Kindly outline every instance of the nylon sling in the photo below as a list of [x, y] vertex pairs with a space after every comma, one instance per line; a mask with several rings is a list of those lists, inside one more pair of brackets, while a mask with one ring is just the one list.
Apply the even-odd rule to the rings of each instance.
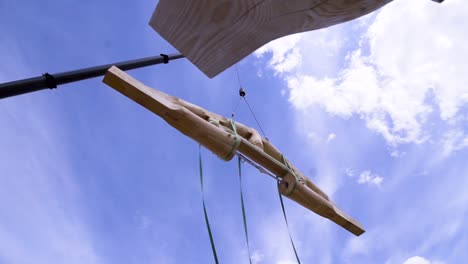
[[200, 180], [202, 195], [202, 199], [204, 214], [205, 221], [209, 236], [211, 246], [214, 259], [216, 264], [220, 264], [219, 263], [212, 233], [210, 225], [206, 208], [204, 195], [203, 180], [203, 171], [202, 160], [201, 149], [201, 145], [199, 145], [199, 168]]
[[[216, 264], [219, 264], [218, 258], [210, 225], [206, 208], [204, 195], [203, 180], [203, 171], [201, 151], [201, 145], [199, 145], [199, 165], [200, 181], [202, 193], [202, 199], [205, 221], [209, 236], [214, 259]], [[242, 213], [243, 218], [244, 230], [248, 252], [249, 258], [249, 263], [252, 264], [248, 234], [245, 206], [243, 196], [242, 186], [242, 182], [241, 157], [238, 157], [238, 170], [240, 186], [240, 194]], [[278, 193], [282, 210], [291, 244], [293, 248], [296, 259], [299, 264], [301, 264], [296, 248], [291, 235], [283, 201], [282, 196], [280, 192], [279, 186], [280, 182], [278, 182]], [[235, 122], [231, 119], [231, 124], [234, 134], [236, 138], [232, 148], [228, 156], [231, 156], [239, 144], [240, 142], [239, 136], [237, 133]], [[292, 172], [296, 179], [295, 184], [297, 184], [297, 177], [294, 172], [290, 167], [288, 161], [282, 156], [283, 161], [288, 168], [290, 172]]]
[[249, 258], [249, 263], [252, 264], [251, 256], [250, 251], [249, 241], [246, 216], [244, 201], [243, 198], [242, 182], [241, 163], [241, 159], [242, 158], [238, 157], [238, 169], [240, 188], [240, 196], [242, 212], [244, 226], [244, 230], [245, 234], [247, 247]]
[[[298, 263], [301, 264], [295, 245], [292, 238], [287, 218], [281, 192], [280, 191], [280, 183], [278, 180], [278, 186], [277, 184], [278, 189], [278, 193], [282, 210], [288, 232], [288, 233], [292, 247], [294, 251], [295, 256]], [[283, 156], [282, 157], [283, 163], [285, 164], [288, 169], [288, 173], [292, 173], [292, 174], [295, 178], [295, 180], [293, 188], [288, 195], [292, 193], [293, 192], [297, 185], [298, 178], [296, 174], [293, 169], [292, 170], [287, 159]]]
[[290, 240], [291, 244], [293, 248], [296, 259], [299, 264], [301, 264], [301, 262], [298, 255], [296, 248], [291, 235], [288, 222], [286, 215], [285, 209], [281, 193], [280, 194], [279, 183], [278, 181], [278, 192], [281, 206], [283, 214], [288, 232], [288, 233]]
[[[241, 157], [238, 156], [238, 171], [240, 187], [240, 196], [242, 212], [244, 228], [244, 232], [245, 234], [248, 253], [249, 259], [249, 263], [252, 264], [248, 234], [247, 224], [245, 208], [243, 196], [242, 183], [242, 178], [241, 161]], [[239, 144], [240, 140], [234, 120], [231, 118], [230, 122], [235, 136], [236, 137], [236, 141], [231, 151], [235, 151], [235, 150]]]

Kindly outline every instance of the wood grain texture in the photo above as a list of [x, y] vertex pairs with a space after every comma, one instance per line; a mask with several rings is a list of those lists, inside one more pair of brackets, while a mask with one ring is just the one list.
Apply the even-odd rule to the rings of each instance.
[[191, 111], [177, 103], [177, 98], [173, 97], [161, 92], [148, 87], [128, 75], [124, 72], [113, 66], [106, 74], [104, 78], [104, 82], [113, 88], [162, 118], [168, 123], [184, 134], [201, 144], [221, 158], [227, 160], [232, 159], [233, 155], [229, 155], [232, 151], [232, 147], [236, 141], [232, 134], [217, 128]]
[[383, 6], [393, 0], [248, 0], [160, 0], [156, 9], [150, 21], [150, 25], [164, 38], [177, 49], [210, 78], [215, 76], [270, 41], [286, 35], [329, 27], [333, 25], [351, 20], [369, 13]]
[[[292, 174], [288, 173], [281, 182], [280, 187], [280, 192], [285, 196], [321, 216], [329, 219], [355, 235], [358, 236], [366, 232], [356, 220], [346, 214], [331, 201], [321, 196], [306, 184], [306, 179], [301, 179], [294, 185], [295, 178]], [[298, 178], [304, 177], [303, 175]]]
[[280, 191], [283, 195], [300, 204], [306, 208], [338, 224], [355, 235], [361, 235], [365, 230], [352, 218], [341, 211], [329, 198], [326, 194], [292, 164], [285, 161], [281, 152], [270, 142], [259, 134], [256, 130], [238, 122], [234, 122], [238, 134], [233, 131], [231, 120], [173, 96], [151, 88], [138, 81], [116, 67], [111, 67], [102, 81], [116, 90], [162, 118], [169, 124], [184, 134], [202, 145], [224, 160], [229, 161], [237, 151], [241, 153], [270, 172], [281, 178]]

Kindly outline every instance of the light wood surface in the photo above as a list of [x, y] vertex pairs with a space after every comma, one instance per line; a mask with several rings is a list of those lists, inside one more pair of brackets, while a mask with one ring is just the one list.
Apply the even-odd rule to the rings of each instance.
[[383, 6], [393, 0], [241, 0], [160, 0], [156, 9], [150, 21], [150, 25], [165, 39], [177, 49], [210, 78], [215, 76], [270, 41], [291, 34], [324, 28], [365, 15]]
[[[176, 97], [172, 96], [151, 88], [138, 81], [116, 67], [112, 67], [107, 72], [103, 81], [108, 85], [137, 103], [164, 119], [167, 123], [205, 147], [222, 159], [227, 161], [233, 158], [236, 152], [241, 153], [281, 179], [280, 191], [283, 195], [300, 204], [306, 208], [338, 224], [355, 235], [360, 235], [365, 232], [358, 222], [341, 211], [329, 198], [325, 193], [291, 163], [287, 162], [280, 151], [270, 142], [259, 134], [256, 130], [238, 122], [233, 121]], [[232, 122], [236, 125], [237, 135], [233, 130]]]

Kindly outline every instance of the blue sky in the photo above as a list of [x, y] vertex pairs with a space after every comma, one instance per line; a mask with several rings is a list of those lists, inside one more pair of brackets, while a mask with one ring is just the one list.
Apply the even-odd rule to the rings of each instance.
[[[403, 263], [407, 264], [464, 263], [468, 256], [468, 190], [468, 91], [467, 87], [468, 29], [463, 26], [468, 13], [468, 4], [460, 0], [448, 0], [441, 5], [425, 0], [397, 0], [376, 13], [355, 21], [323, 30], [290, 36], [268, 44], [238, 64], [239, 72], [249, 100], [270, 140], [300, 169], [325, 190], [340, 207], [361, 222], [368, 232], [357, 238], [328, 221], [287, 200], [286, 204], [291, 230], [303, 263]], [[90, 80], [0, 101], [0, 263], [212, 263], [212, 257], [202, 211], [197, 162], [198, 145], [170, 127], [161, 119], [104, 85], [100, 77]], [[176, 51], [147, 25], [156, 2], [137, 3], [108, 1], [0, 1], [0, 82], [95, 65]], [[207, 205], [220, 260], [224, 263], [248, 263], [244, 240], [235, 161], [224, 163], [204, 150]], [[151, 86], [229, 117], [238, 100], [236, 75], [233, 68], [210, 80], [186, 59], [130, 72], [132, 76]], [[244, 187], [251, 246], [255, 263], [295, 263], [280, 209], [274, 181], [245, 165]], [[255, 127], [255, 122], [242, 104], [236, 115], [237, 120]]]

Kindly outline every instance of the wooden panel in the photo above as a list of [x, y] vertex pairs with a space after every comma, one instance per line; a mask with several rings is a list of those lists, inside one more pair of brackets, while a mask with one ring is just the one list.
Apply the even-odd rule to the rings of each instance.
[[215, 76], [270, 41], [291, 34], [324, 28], [356, 18], [369, 13], [383, 6], [393, 0], [357, 0], [353, 1], [345, 0], [160, 0], [156, 9], [150, 21], [150, 25], [164, 38], [183, 54], [204, 73], [210, 78]]
[[[226, 161], [231, 159], [237, 151], [241, 153], [268, 171], [281, 178], [280, 192], [284, 195], [308, 209], [338, 224], [355, 235], [361, 235], [365, 230], [352, 218], [344, 213], [332, 203], [328, 196], [290, 163], [285, 164], [282, 153], [278, 150], [267, 140], [259, 135], [256, 130], [238, 122], [234, 122], [237, 128], [238, 135], [233, 132], [231, 120], [185, 101], [181, 99], [151, 88], [138, 81], [116, 67], [111, 67], [105, 75], [104, 82], [116, 90], [162, 118], [173, 127], [202, 145]], [[291, 175], [297, 175], [297, 182], [295, 177]], [[236, 143], [237, 136], [240, 140]]]

